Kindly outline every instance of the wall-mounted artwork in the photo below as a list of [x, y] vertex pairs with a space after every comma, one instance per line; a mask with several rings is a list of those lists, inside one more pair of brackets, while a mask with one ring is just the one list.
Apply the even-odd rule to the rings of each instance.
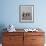
[[34, 5], [20, 5], [19, 8], [19, 21], [21, 22], [25, 22], [23, 23], [27, 22], [25, 23], [34, 22]]

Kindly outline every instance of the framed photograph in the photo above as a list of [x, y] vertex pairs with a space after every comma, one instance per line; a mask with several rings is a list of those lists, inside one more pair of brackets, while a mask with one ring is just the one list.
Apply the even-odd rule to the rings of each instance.
[[20, 5], [19, 8], [19, 20], [20, 22], [24, 22], [29, 23], [30, 22], [34, 22], [34, 5]]

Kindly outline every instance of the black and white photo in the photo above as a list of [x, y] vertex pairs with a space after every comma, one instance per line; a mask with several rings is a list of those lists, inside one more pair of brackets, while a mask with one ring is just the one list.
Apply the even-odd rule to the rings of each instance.
[[19, 8], [19, 14], [20, 16], [19, 15], [20, 21], [21, 22], [34, 22], [34, 5], [20, 5]]

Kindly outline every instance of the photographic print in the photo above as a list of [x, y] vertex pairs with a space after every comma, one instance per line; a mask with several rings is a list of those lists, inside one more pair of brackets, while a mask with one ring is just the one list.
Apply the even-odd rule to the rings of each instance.
[[20, 5], [19, 8], [19, 18], [20, 22], [34, 22], [34, 5]]

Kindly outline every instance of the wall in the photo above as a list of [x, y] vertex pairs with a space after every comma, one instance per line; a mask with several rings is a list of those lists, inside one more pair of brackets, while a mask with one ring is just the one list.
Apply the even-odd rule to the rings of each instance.
[[[43, 20], [46, 20], [46, 12], [45, 14], [46, 10], [46, 5], [45, 7], [46, 1], [41, 0], [43, 1], [37, 0], [33, 1], [35, 0], [2, 0], [0, 1], [1, 3], [1, 9], [0, 22], [0, 26], [2, 24], [6, 26], [10, 24], [12, 24], [17, 28], [27, 28], [31, 27], [29, 28], [34, 27], [38, 27], [40, 24], [41, 27], [45, 27], [46, 29], [46, 21]], [[19, 5], [33, 5], [34, 3], [34, 23], [20, 23], [19, 20]]]

